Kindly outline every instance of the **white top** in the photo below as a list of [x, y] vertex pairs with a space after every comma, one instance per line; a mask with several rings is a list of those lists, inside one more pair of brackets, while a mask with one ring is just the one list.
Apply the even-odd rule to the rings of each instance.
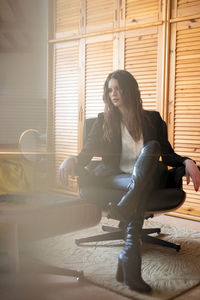
[[142, 149], [143, 145], [143, 136], [141, 136], [140, 140], [137, 142], [134, 141], [128, 130], [124, 124], [122, 123], [121, 122], [121, 126], [122, 146], [122, 150], [120, 162], [120, 170], [125, 173], [129, 173], [131, 174], [135, 163]]

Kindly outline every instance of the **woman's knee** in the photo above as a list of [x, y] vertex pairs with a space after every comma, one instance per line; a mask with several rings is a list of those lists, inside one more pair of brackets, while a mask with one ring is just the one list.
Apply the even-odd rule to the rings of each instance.
[[160, 156], [161, 152], [160, 148], [160, 144], [159, 142], [155, 140], [152, 140], [146, 143], [145, 144], [142, 150], [142, 152], [149, 152], [147, 153], [154, 154]]

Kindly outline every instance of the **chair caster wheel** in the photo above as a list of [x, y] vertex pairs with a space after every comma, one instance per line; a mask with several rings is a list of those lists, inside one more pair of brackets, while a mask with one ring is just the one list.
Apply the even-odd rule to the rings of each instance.
[[161, 229], [157, 229], [155, 233], [158, 235], [161, 233]]
[[76, 277], [77, 282], [78, 281], [82, 281], [84, 278], [84, 272], [82, 271], [81, 270], [77, 276]]
[[75, 243], [78, 247], [80, 244], [79, 240], [76, 239], [75, 242]]

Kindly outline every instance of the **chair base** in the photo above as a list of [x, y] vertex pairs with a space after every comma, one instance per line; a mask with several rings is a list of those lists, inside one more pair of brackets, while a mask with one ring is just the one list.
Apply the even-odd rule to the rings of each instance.
[[[114, 240], [124, 240], [125, 238], [125, 233], [122, 229], [110, 226], [104, 226], [103, 224], [102, 228], [104, 232], [105, 231], [108, 233], [93, 236], [79, 239], [76, 239], [75, 242], [78, 246], [84, 243], [93, 242], [105, 241]], [[157, 244], [158, 245], [167, 247], [175, 249], [177, 251], [179, 251], [182, 247], [178, 244], [173, 243], [148, 235], [154, 233], [160, 234], [161, 230], [160, 228], [151, 228], [149, 229], [143, 229], [142, 232], [142, 241], [145, 243]]]

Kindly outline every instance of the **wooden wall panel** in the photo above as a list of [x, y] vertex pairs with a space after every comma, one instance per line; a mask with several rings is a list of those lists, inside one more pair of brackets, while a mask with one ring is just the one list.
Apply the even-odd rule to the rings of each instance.
[[85, 118], [96, 117], [98, 113], [104, 111], [103, 94], [103, 86], [106, 78], [109, 73], [113, 71], [113, 41], [101, 41], [103, 42], [91, 43], [86, 45], [86, 87], [85, 110]]
[[[176, 51], [175, 74], [175, 90], [174, 113], [174, 148], [176, 152], [184, 156], [190, 157], [200, 164], [200, 88], [200, 70], [199, 72], [200, 64], [200, 26], [196, 28], [188, 28], [187, 22], [178, 23], [176, 35]], [[188, 187], [184, 179], [184, 189], [187, 193], [186, 203], [177, 211], [186, 214], [191, 214], [195, 216], [200, 216], [199, 193], [195, 193], [192, 182]]]
[[92, 32], [90, 31], [96, 32], [100, 30], [102, 30], [109, 29], [114, 27], [115, 13], [115, 0], [109, 0], [111, 1], [103, 0], [87, 0], [86, 3], [86, 32]]
[[134, 31], [126, 34], [125, 43], [125, 51], [124, 55], [125, 57], [124, 62], [125, 60], [124, 68], [128, 71], [135, 77], [138, 82], [141, 93], [141, 97], [143, 102], [144, 109], [157, 110], [157, 98], [158, 86], [157, 81], [158, 67], [157, 63], [158, 59], [158, 35], [157, 28], [154, 28], [150, 30]]
[[78, 95], [79, 73], [78, 63], [79, 61], [79, 46], [73, 46], [67, 47], [63, 46], [56, 48], [55, 55], [55, 90], [54, 113], [54, 124], [55, 146], [56, 165], [59, 166], [62, 161], [69, 155], [76, 155], [78, 151]]
[[80, 18], [81, 0], [72, 0], [74, 1], [68, 0], [56, 0], [55, 11], [55, 30], [56, 36], [57, 38], [70, 35], [77, 34], [78, 34], [80, 25]]
[[125, 5], [125, 12], [126, 26], [136, 24], [140, 24], [145, 23], [158, 21], [161, 17], [162, 7], [162, 1], [160, 0], [145, 0], [141, 1], [135, 0], [126, 0]]
[[200, 14], [200, 4], [199, 0], [177, 0], [177, 15], [178, 17], [183, 16], [187, 16], [196, 14]]

